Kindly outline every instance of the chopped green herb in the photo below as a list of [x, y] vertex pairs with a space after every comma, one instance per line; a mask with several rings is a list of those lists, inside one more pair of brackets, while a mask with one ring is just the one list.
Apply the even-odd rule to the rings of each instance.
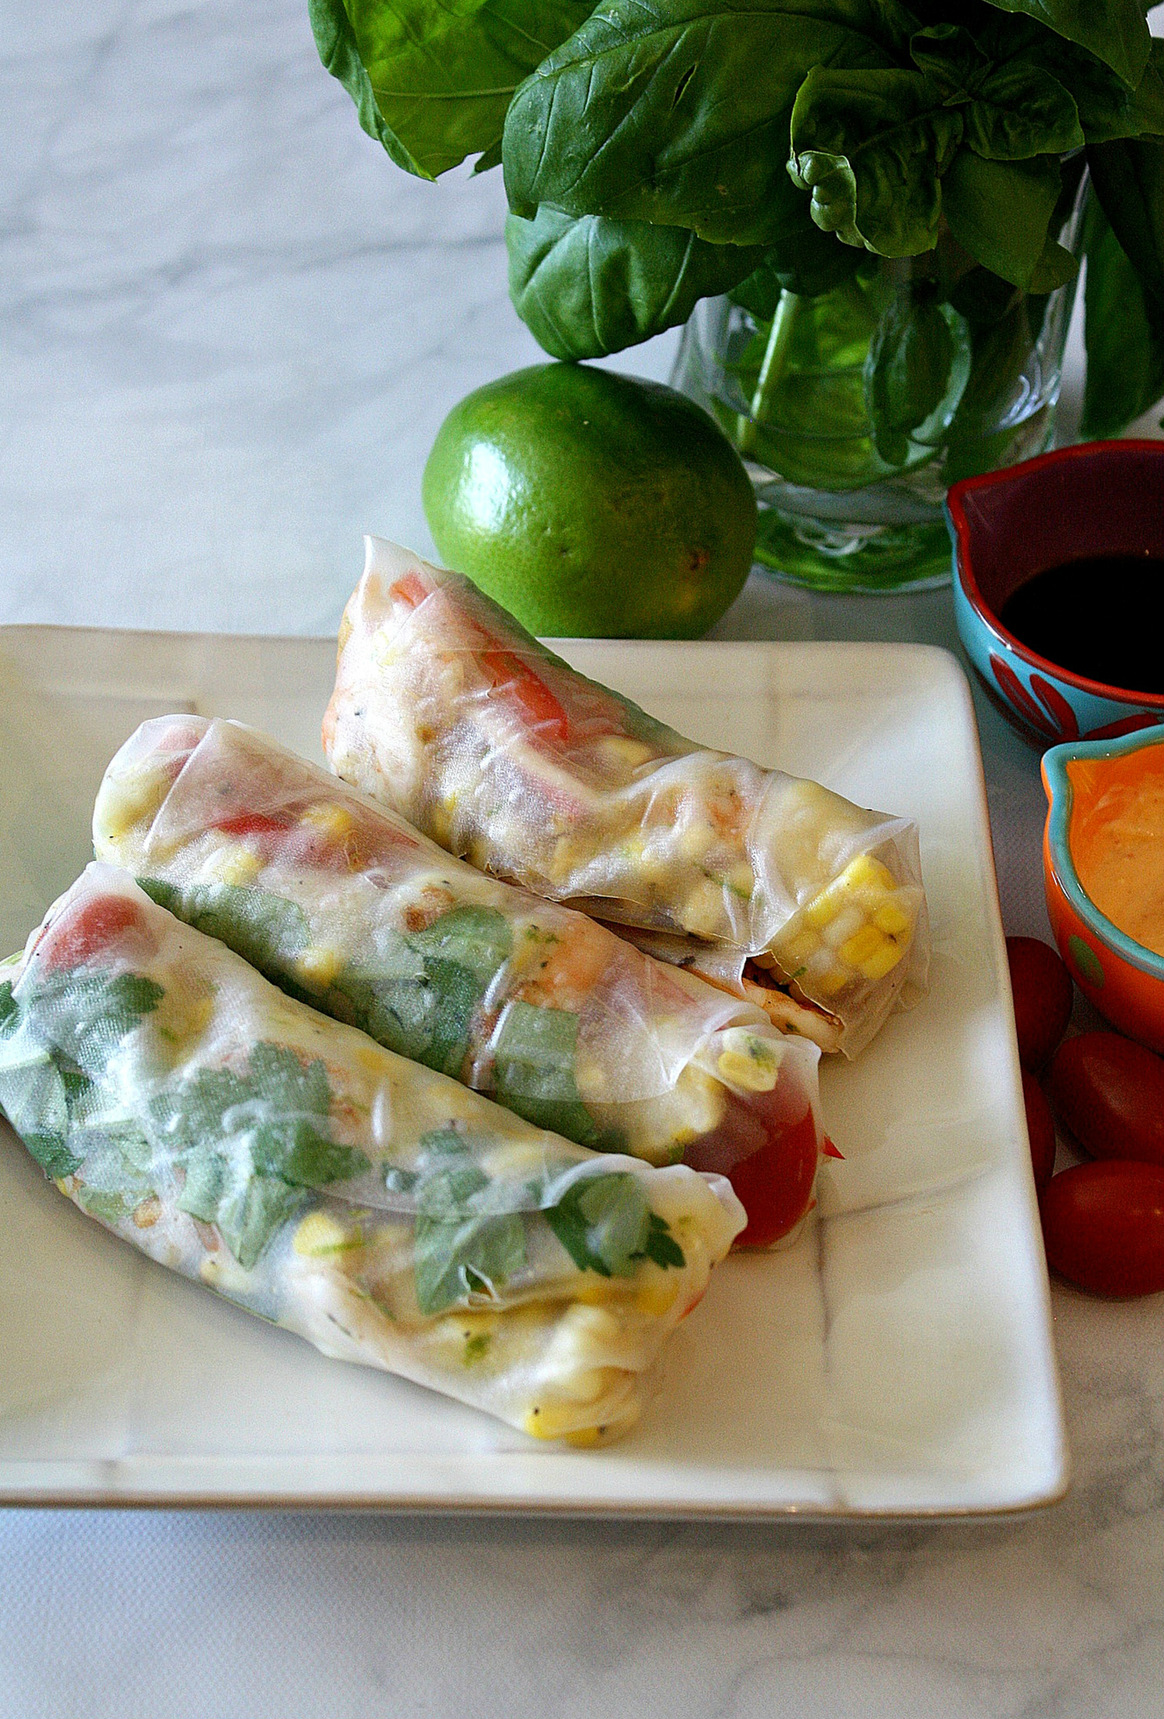
[[183, 890], [163, 879], [138, 878], [139, 887], [158, 904], [194, 928], [221, 941], [286, 990], [304, 1000], [307, 995], [295, 977], [291, 962], [310, 942], [310, 926], [302, 909], [295, 903], [269, 890], [225, 884], [195, 884]]
[[424, 1314], [436, 1314], [471, 1294], [492, 1295], [526, 1264], [525, 1222], [519, 1213], [489, 1210], [490, 1180], [470, 1158], [463, 1140], [449, 1129], [428, 1134], [421, 1142], [422, 1157], [435, 1156], [437, 1167], [423, 1176], [418, 1201], [415, 1241], [415, 1280], [418, 1305]]
[[664, 1267], [682, 1267], [685, 1259], [665, 1220], [650, 1209], [640, 1179], [628, 1171], [576, 1180], [556, 1204], [542, 1213], [555, 1235], [580, 1270], [591, 1270], [605, 1277], [630, 1275], [634, 1262], [645, 1257]]
[[363, 1151], [333, 1142], [328, 1131], [330, 1092], [323, 1063], [317, 1060], [305, 1066], [290, 1048], [262, 1042], [252, 1049], [247, 1073], [201, 1068], [181, 1087], [161, 1094], [151, 1105], [151, 1125], [185, 1169], [186, 1183], [178, 1205], [195, 1217], [217, 1224], [230, 1250], [246, 1270], [255, 1263], [277, 1229], [302, 1202], [300, 1191], [352, 1178], [370, 1166]]
[[494, 1073], [496, 1096], [502, 1104], [527, 1120], [596, 1150], [619, 1150], [624, 1142], [616, 1131], [602, 1129], [586, 1108], [577, 1089], [574, 1072], [579, 1021], [578, 1014], [515, 1001], [505, 1010], [495, 1049]]

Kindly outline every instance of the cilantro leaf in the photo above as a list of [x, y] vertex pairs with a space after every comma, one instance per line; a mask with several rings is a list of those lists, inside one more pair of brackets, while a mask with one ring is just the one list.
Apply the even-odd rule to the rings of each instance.
[[346, 1000], [345, 1016], [386, 1048], [455, 1078], [459, 1076], [469, 1047], [473, 1015], [496, 975], [512, 952], [512, 930], [498, 910], [470, 905], [449, 910], [421, 932], [408, 937], [393, 933], [385, 936], [374, 963], [348, 969], [335, 980], [332, 990]]
[[520, 1212], [495, 1210], [496, 1188], [468, 1153], [464, 1138], [453, 1129], [432, 1130], [421, 1139], [420, 1174], [414, 1247], [415, 1288], [421, 1313], [435, 1314], [473, 1294], [493, 1295], [526, 1263], [525, 1224]]
[[650, 1209], [639, 1178], [627, 1171], [577, 1179], [557, 1203], [543, 1211], [547, 1223], [580, 1270], [591, 1270], [605, 1277], [630, 1275], [634, 1262], [645, 1257], [664, 1267], [683, 1266], [684, 1256], [664, 1219]]
[[349, 1179], [370, 1167], [363, 1151], [333, 1141], [329, 1131], [330, 1091], [322, 1061], [305, 1064], [287, 1047], [263, 1041], [253, 1048], [246, 1071], [201, 1068], [181, 1086], [158, 1095], [150, 1106], [151, 1125], [184, 1169], [187, 1178], [178, 1205], [204, 1222], [216, 1223], [235, 1258], [249, 1270], [278, 1229], [302, 1202], [302, 1191]]

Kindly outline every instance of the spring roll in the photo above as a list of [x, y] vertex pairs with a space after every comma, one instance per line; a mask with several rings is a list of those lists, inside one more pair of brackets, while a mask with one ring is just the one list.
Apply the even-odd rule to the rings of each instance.
[[606, 920], [682, 938], [737, 949], [748, 961], [748, 981], [762, 987], [764, 974], [833, 1021], [839, 1047], [852, 1056], [866, 1046], [897, 1001], [914, 1001], [925, 984], [929, 938], [914, 823], [858, 807], [820, 785], [695, 745], [619, 696], [573, 671], [467, 581], [380, 539], [368, 538], [366, 569], [341, 622], [336, 686], [324, 723], [324, 748], [334, 772], [395, 809], [449, 850], [550, 900], [570, 903]]
[[657, 1164], [681, 1161], [729, 1176], [749, 1213], [741, 1245], [768, 1246], [792, 1232], [810, 1205], [822, 1144], [815, 1044], [776, 1033], [761, 1011], [647, 956], [581, 914], [476, 871], [413, 830], [403, 819], [259, 733], [235, 722], [178, 716], [146, 722], [111, 761], [94, 808], [96, 855], [133, 873], [153, 900], [234, 948], [285, 990], [367, 1033], [383, 1045], [484, 1092], [526, 1119], [594, 1149], [621, 1151]]
[[396, 1056], [277, 990], [220, 942], [177, 921], [115, 869], [94, 864], [59, 902], [0, 980], [0, 1108], [47, 1175], [84, 1211], [155, 1260], [307, 1339], [328, 1355], [389, 1370], [484, 1410], [538, 1437], [587, 1443], [626, 1429], [639, 1413], [644, 1381], [667, 1335], [701, 1296], [745, 1218], [726, 1181], [676, 1166], [656, 1170], [631, 1157], [598, 1155], [525, 1122], [440, 1074]]

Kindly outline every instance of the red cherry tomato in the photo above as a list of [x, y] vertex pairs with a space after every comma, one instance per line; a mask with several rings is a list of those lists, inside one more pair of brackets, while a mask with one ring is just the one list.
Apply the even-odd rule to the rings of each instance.
[[46, 971], [70, 970], [91, 960], [131, 928], [144, 926], [141, 911], [133, 901], [121, 895], [109, 895], [88, 900], [67, 912], [50, 927], [37, 945], [37, 954]]
[[502, 649], [489, 649], [481, 652], [481, 662], [490, 677], [495, 691], [514, 700], [521, 708], [529, 723], [552, 740], [563, 743], [567, 740], [568, 722], [566, 711], [557, 698], [539, 677], [515, 653]]
[[1050, 1106], [1036, 1077], [1024, 1068], [1022, 1072], [1022, 1087], [1035, 1184], [1040, 1196], [1052, 1177], [1056, 1153], [1055, 1126]]
[[1015, 936], [1006, 939], [1020, 1059], [1023, 1066], [1037, 1072], [1047, 1061], [1063, 1036], [1071, 1014], [1073, 995], [1072, 981], [1064, 964], [1055, 950], [1038, 939]]
[[1164, 1061], [1140, 1045], [1109, 1031], [1089, 1031], [1065, 1041], [1056, 1053], [1050, 1069], [1049, 1090], [1055, 1111], [1089, 1154], [1099, 1158], [1132, 1159], [1164, 1166]]
[[749, 1219], [743, 1232], [736, 1239], [735, 1246], [765, 1248], [792, 1231], [810, 1207], [821, 1148], [816, 1119], [811, 1108], [791, 1124], [766, 1113], [763, 1101], [745, 1101], [732, 1093], [718, 1128], [693, 1144], [684, 1154], [684, 1162], [696, 1169], [726, 1174]]
[[1041, 1200], [1043, 1233], [1049, 1265], [1063, 1276], [1086, 1291], [1116, 1297], [1131, 1297], [1164, 1291], [1164, 1166], [1124, 1160], [1105, 1160], [1076, 1166], [1053, 1177]]
[[390, 596], [413, 608], [417, 607], [428, 598], [429, 593], [420, 577], [410, 571], [390, 587]]
[[226, 834], [242, 838], [251, 837], [267, 838], [284, 836], [290, 826], [289, 820], [275, 818], [266, 814], [250, 811], [242, 811], [219, 820], [214, 827]]

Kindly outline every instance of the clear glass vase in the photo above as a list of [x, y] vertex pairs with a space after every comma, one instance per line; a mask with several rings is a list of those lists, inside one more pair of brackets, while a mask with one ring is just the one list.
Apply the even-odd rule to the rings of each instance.
[[[671, 382], [710, 411], [743, 455], [761, 507], [755, 559], [768, 570], [791, 582], [831, 592], [918, 590], [950, 579], [950, 546], [941, 505], [949, 484], [962, 477], [1014, 463], [1043, 451], [1051, 442], [1075, 282], [1041, 294], [1022, 292], [978, 265], [944, 233], [934, 251], [902, 260], [857, 253], [849, 279], [813, 297], [780, 290], [768, 317], [727, 298], [703, 300], [686, 326]], [[1086, 175], [1058, 240], [1076, 252]]]

